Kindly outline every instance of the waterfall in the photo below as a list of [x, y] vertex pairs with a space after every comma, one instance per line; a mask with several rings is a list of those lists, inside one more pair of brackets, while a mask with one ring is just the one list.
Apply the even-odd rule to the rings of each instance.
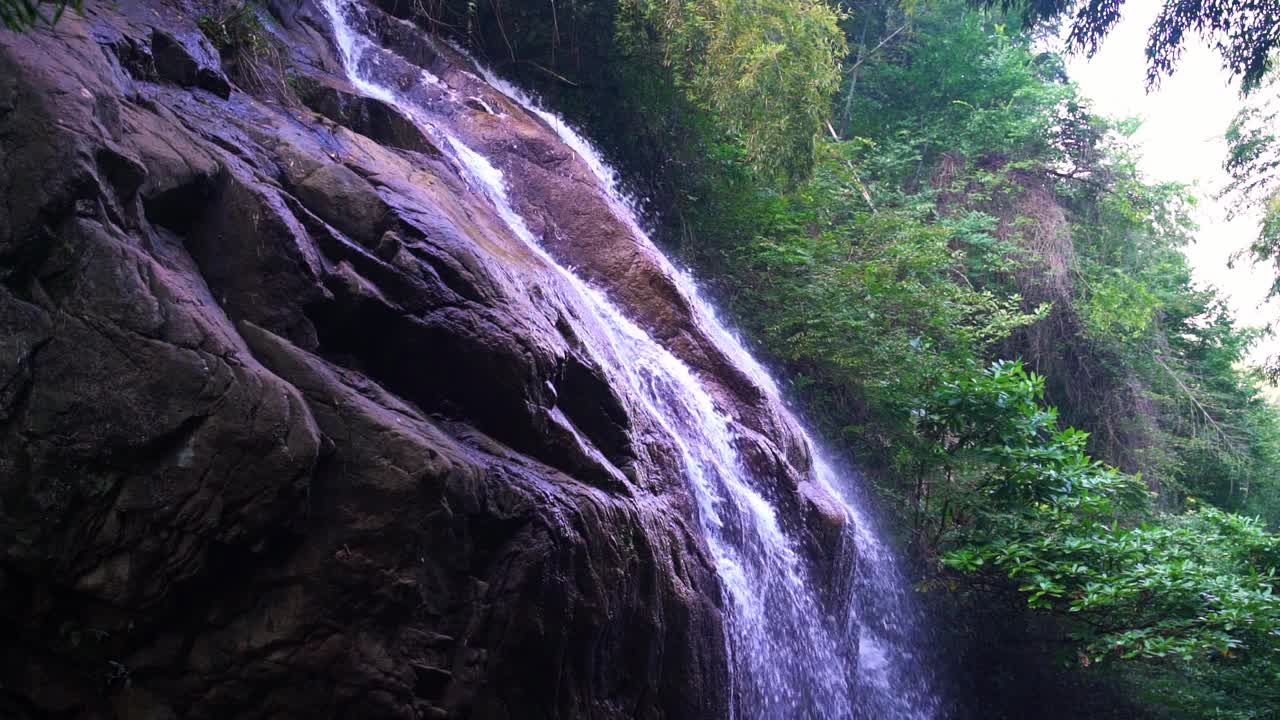
[[[414, 103], [377, 74], [384, 50], [361, 30], [364, 8], [355, 0], [323, 0], [348, 78], [361, 91], [398, 107], [440, 142], [468, 184], [484, 195], [509, 230], [557, 272], [594, 328], [583, 340], [610, 378], [640, 403], [678, 452], [682, 474], [698, 506], [699, 522], [726, 597], [726, 649], [730, 656], [735, 716], [746, 718], [837, 718], [926, 720], [938, 716], [937, 703], [910, 651], [915, 624], [906, 587], [852, 487], [822, 459], [815, 462], [815, 479], [845, 501], [851, 529], [847, 543], [857, 548], [858, 570], [845, 573], [858, 598], [836, 612], [819, 601], [794, 542], [783, 532], [775, 507], [759, 492], [735, 443], [735, 425], [689, 368], [611, 303], [607, 296], [550, 256], [511, 202], [502, 171], [435, 120], [430, 109]], [[642, 241], [648, 242], [632, 202], [619, 189], [615, 173], [590, 144], [555, 115], [477, 64], [489, 83], [531, 113], [540, 116], [595, 173], [615, 212]], [[760, 387], [777, 396], [777, 384], [716, 317], [688, 275], [666, 264], [714, 341]], [[853, 557], [849, 547], [841, 550], [846, 563]], [[423, 82], [440, 82], [423, 71]]]

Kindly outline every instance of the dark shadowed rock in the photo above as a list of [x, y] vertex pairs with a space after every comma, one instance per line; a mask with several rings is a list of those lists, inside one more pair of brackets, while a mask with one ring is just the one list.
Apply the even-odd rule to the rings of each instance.
[[[112, 718], [720, 717], [728, 711], [728, 674], [718, 584], [671, 448], [652, 440], [653, 427], [584, 350], [571, 293], [466, 185], [413, 123], [383, 103], [351, 94], [336, 76], [309, 101], [322, 115], [222, 92], [188, 15], [128, 2], [90, 5], [49, 31], [0, 36], [0, 149], [8, 170], [0, 182], [0, 409], [0, 716]], [[331, 50], [312, 46], [301, 57], [325, 58]]]
[[370, 183], [346, 167], [338, 164], [331, 164], [320, 167], [300, 181], [295, 188], [295, 194], [314, 213], [328, 223], [363, 245], [372, 247], [381, 236], [388, 208]]
[[198, 87], [225, 98], [230, 95], [231, 84], [221, 70], [217, 52], [201, 33], [189, 31], [177, 36], [159, 28], [154, 28], [151, 37], [151, 58], [160, 77], [184, 87]]
[[294, 82], [301, 100], [314, 111], [341, 125], [387, 146], [439, 156], [439, 151], [417, 125], [394, 107], [378, 99], [361, 95], [345, 87], [345, 82], [328, 77], [319, 78], [310, 76]]
[[[680, 468], [680, 450], [589, 350], [602, 344], [579, 296], [545, 260], [519, 239], [414, 121], [386, 103], [360, 95], [340, 74], [322, 12], [311, 2], [272, 1], [305, 108], [232, 93], [194, 23], [200, 7], [146, 0], [117, 3], [91, 2], [51, 30], [0, 34], [0, 343], [0, 718], [141, 718], [714, 718], [727, 716], [731, 692], [719, 582]], [[576, 254], [583, 275], [610, 282], [620, 304], [702, 376], [738, 423], [744, 453], [815, 560], [840, 534], [841, 516], [824, 491], [804, 481], [809, 459], [790, 422], [711, 340], [658, 257], [613, 214], [586, 166], [549, 129], [479, 81], [451, 51], [371, 7], [387, 43], [403, 51], [388, 67], [404, 79], [428, 70], [445, 81], [412, 85], [467, 139], [491, 152], [512, 181], [513, 198], [556, 254]]]

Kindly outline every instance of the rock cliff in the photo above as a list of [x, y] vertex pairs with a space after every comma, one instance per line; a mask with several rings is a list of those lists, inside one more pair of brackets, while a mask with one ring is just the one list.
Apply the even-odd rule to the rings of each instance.
[[[0, 716], [19, 718], [723, 718], [731, 701], [721, 591], [674, 448], [640, 404], [612, 382], [584, 340], [596, 331], [558, 273], [512, 234], [419, 119], [351, 85], [321, 7], [279, 0], [264, 21], [284, 52], [279, 87], [248, 93], [199, 27], [203, 7], [182, 1], [91, 2], [50, 29], [0, 34], [0, 638]], [[509, 178], [514, 202], [555, 256], [570, 262], [697, 373], [739, 425], [738, 439], [817, 568], [843, 517], [807, 478], [809, 454], [792, 422], [709, 337], [658, 255], [617, 217], [587, 165], [543, 123], [485, 83], [464, 57], [381, 8], [365, 9], [394, 75], [461, 138], [486, 152]]]

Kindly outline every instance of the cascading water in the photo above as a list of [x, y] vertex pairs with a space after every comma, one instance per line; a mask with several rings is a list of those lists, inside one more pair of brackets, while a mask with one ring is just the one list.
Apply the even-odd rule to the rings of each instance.
[[[382, 48], [359, 31], [363, 10], [356, 0], [323, 0], [350, 81], [364, 93], [397, 106], [443, 143], [468, 181], [486, 196], [509, 229], [561, 276], [589, 313], [596, 330], [584, 339], [613, 381], [629, 388], [679, 452], [684, 476], [698, 505], [699, 521], [728, 599], [728, 650], [732, 658], [735, 714], [748, 718], [897, 718], [926, 720], [938, 713], [920, 669], [911, 666], [908, 600], [890, 555], [847, 492], [845, 498], [859, 558], [857, 601], [851, 592], [835, 593], [841, 613], [818, 600], [797, 550], [782, 530], [774, 507], [759, 493], [735, 445], [734, 423], [724, 414], [689, 368], [629, 319], [604, 296], [548, 255], [509, 199], [502, 172], [444, 128], [432, 122], [430, 110], [414, 104], [378, 77]], [[552, 127], [595, 173], [619, 218], [647, 243], [632, 204], [618, 189], [615, 174], [590, 145], [560, 119], [482, 68], [489, 83]], [[718, 346], [757, 384], [776, 395], [775, 382], [718, 321], [688, 277], [668, 266]], [[815, 464], [816, 479], [840, 496], [841, 480], [826, 462]], [[843, 548], [845, 562], [852, 558], [851, 548]], [[424, 72], [423, 82], [440, 82]]]
[[911, 588], [892, 551], [881, 538], [877, 522], [859, 488], [848, 480], [858, 477], [853, 471], [839, 472], [822, 454], [816, 454], [814, 466], [815, 475], [825, 484], [839, 490], [852, 519], [859, 562], [856, 571], [856, 592], [851, 610], [849, 631], [859, 637], [858, 672], [858, 692], [855, 716], [862, 719], [889, 718], [908, 720], [928, 720], [943, 716], [942, 705], [934, 689], [931, 665], [921, 651], [923, 619], [910, 594]]

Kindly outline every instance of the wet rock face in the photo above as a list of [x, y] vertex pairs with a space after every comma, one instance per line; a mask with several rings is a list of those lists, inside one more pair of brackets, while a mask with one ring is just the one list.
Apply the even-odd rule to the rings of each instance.
[[0, 37], [0, 371], [0, 716], [114, 718], [715, 717], [726, 710], [726, 665], [717, 586], [682, 484], [663, 472], [662, 448], [635, 445], [645, 427], [581, 348], [571, 309], [546, 266], [510, 236], [411, 122], [323, 73], [331, 48], [306, 44], [323, 36], [300, 21], [288, 30], [330, 92], [328, 112], [259, 102], [230, 87], [193, 24], [194, 8], [89, 3], [84, 18], [69, 14], [56, 30]]
[[[253, 99], [230, 84], [194, 23], [200, 7], [130, 1], [86, 4], [84, 16], [68, 13], [54, 32], [0, 33], [0, 506], [0, 718], [522, 718], [526, 717], [709, 718], [727, 715], [728, 685], [720, 589], [672, 448], [586, 351], [583, 313], [554, 271], [516, 239], [418, 127], [384, 103], [363, 97], [343, 79], [318, 11], [307, 2], [274, 9], [292, 56], [300, 104]], [[622, 293], [650, 326], [669, 324], [668, 337], [734, 408], [761, 464], [773, 466], [796, 520], [821, 536], [837, 523], [798, 478], [805, 454], [787, 423], [705, 338], [655, 261], [614, 225], [588, 240], [617, 247], [585, 262], [603, 274], [622, 261], [648, 269], [630, 272]], [[548, 175], [567, 150], [529, 119], [527, 142], [529, 193], [519, 198], [557, 238], [603, 218], [599, 194], [576, 164], [563, 183]], [[475, 82], [403, 25], [391, 25], [417, 61]], [[477, 117], [502, 99], [479, 87], [468, 89], [467, 132], [499, 143]]]

